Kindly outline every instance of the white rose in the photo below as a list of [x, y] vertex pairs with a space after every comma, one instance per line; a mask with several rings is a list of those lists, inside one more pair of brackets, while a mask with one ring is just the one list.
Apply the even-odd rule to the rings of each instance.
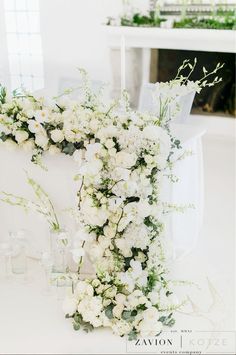
[[111, 299], [104, 299], [103, 302], [103, 306], [106, 307], [111, 304], [112, 300], [111, 302]]
[[118, 305], [119, 304], [124, 304], [126, 300], [126, 296], [124, 294], [120, 293], [118, 293], [117, 295], [116, 293], [115, 299]]
[[111, 227], [107, 225], [107, 226], [104, 227], [103, 232], [105, 236], [109, 238], [113, 238], [114, 237], [116, 233], [116, 229]]
[[130, 168], [136, 164], [137, 158], [136, 154], [132, 153], [128, 153], [124, 151], [121, 151], [117, 153], [115, 157], [116, 161], [116, 165], [125, 168]]
[[102, 322], [100, 318], [96, 317], [94, 317], [94, 318], [91, 322], [92, 325], [96, 328], [97, 327], [101, 327], [102, 326]]
[[69, 297], [64, 300], [62, 308], [64, 313], [70, 315], [68, 316], [72, 316], [76, 311], [78, 302], [77, 301], [74, 297]]
[[102, 161], [98, 159], [94, 159], [94, 160], [88, 163], [86, 163], [81, 167], [79, 171], [81, 175], [83, 175], [87, 174], [91, 176], [97, 176], [102, 169], [103, 167], [103, 163]]
[[30, 118], [34, 117], [34, 110], [32, 109], [26, 109], [28, 110], [24, 110], [24, 113], [27, 118], [27, 121], [29, 117]]
[[111, 286], [110, 288], [109, 286], [107, 290], [105, 290], [104, 295], [106, 298], [114, 298], [117, 292], [117, 287], [115, 286]]
[[83, 209], [84, 217], [85, 218], [87, 223], [92, 225], [103, 226], [107, 220], [108, 219], [108, 215], [107, 211], [100, 208], [92, 207], [85, 207], [87, 208]]
[[49, 150], [48, 150], [50, 155], [55, 155], [61, 152], [61, 150], [57, 147], [54, 145], [50, 145]]
[[109, 154], [111, 157], [115, 157], [117, 151], [116, 148], [112, 148], [110, 149], [109, 150]]
[[47, 146], [49, 141], [47, 136], [43, 134], [36, 134], [35, 139], [35, 141], [36, 145], [37, 145], [45, 150], [46, 150]]
[[[0, 131], [1, 133], [5, 133], [7, 135], [11, 133], [11, 131], [8, 127], [3, 124], [0, 124]], [[0, 118], [1, 120], [1, 115]]]
[[57, 129], [55, 129], [50, 132], [51, 136], [51, 138], [55, 143], [59, 143], [63, 141], [64, 139], [64, 135], [62, 131], [63, 130]]
[[113, 314], [115, 317], [120, 319], [123, 311], [124, 309], [124, 305], [122, 304], [117, 304], [113, 309]]
[[4, 144], [9, 151], [14, 151], [17, 147], [18, 146], [16, 142], [15, 142], [11, 139], [7, 139], [4, 143]]
[[99, 287], [101, 284], [100, 280], [98, 279], [94, 279], [92, 282], [92, 286], [95, 288]]
[[154, 321], [152, 320], [157, 321], [159, 318], [159, 313], [156, 307], [151, 307], [147, 309], [143, 312], [143, 319], [151, 322]]
[[151, 214], [152, 206], [146, 201], [139, 201], [137, 204], [137, 212], [139, 216], [139, 217], [144, 218], [150, 215]]
[[85, 296], [92, 297], [94, 293], [93, 287], [91, 285], [84, 281], [78, 281], [78, 282], [76, 286], [75, 292], [78, 297], [78, 299], [83, 299]]
[[27, 132], [23, 130], [17, 130], [15, 134], [15, 138], [18, 143], [19, 144], [20, 144], [27, 140], [29, 136], [28, 132]]
[[109, 140], [106, 140], [105, 144], [106, 148], [110, 149], [114, 147], [115, 145], [114, 141], [111, 139], [107, 139]]
[[28, 139], [30, 140], [24, 141], [22, 144], [22, 148], [23, 146], [24, 151], [29, 152], [31, 152], [35, 147], [34, 140], [32, 139]]

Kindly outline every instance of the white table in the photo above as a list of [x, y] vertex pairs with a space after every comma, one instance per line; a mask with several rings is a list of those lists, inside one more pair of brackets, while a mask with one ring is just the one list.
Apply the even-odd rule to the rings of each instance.
[[174, 248], [174, 256], [178, 258], [183, 256], [190, 252], [196, 245], [203, 220], [204, 206], [204, 189], [203, 166], [202, 138], [205, 133], [205, 129], [200, 126], [194, 127], [190, 125], [178, 124], [172, 124], [172, 130], [176, 137], [180, 139], [183, 150], [179, 151], [175, 158], [182, 154], [185, 151], [192, 152], [192, 154], [177, 162], [174, 167], [173, 174], [179, 178], [179, 182], [168, 185], [169, 189], [169, 198], [172, 203], [180, 204], [184, 205], [193, 204], [194, 208], [187, 209], [184, 213], [171, 213], [170, 220], [169, 232]]
[[[171, 184], [167, 179], [164, 183], [163, 192], [163, 201], [172, 203], [189, 204], [194, 204], [196, 208], [188, 210], [183, 214], [176, 213], [171, 215], [168, 224], [167, 235], [172, 242], [175, 250], [177, 254], [189, 251], [193, 248], [196, 243], [198, 236], [203, 207], [202, 202], [202, 195], [203, 191], [201, 138], [205, 131], [201, 128], [184, 125], [173, 125], [173, 134], [182, 141], [182, 148], [193, 151], [193, 155], [176, 163], [173, 173], [179, 177], [179, 182], [175, 184]], [[76, 206], [76, 183], [72, 180], [77, 171], [76, 164], [71, 157], [63, 155], [51, 156], [45, 154], [44, 160], [45, 164], [48, 168], [47, 172], [36, 166], [30, 162], [30, 154], [26, 153], [19, 149], [13, 152], [7, 151], [4, 147], [0, 146], [0, 164], [1, 168], [0, 179], [0, 191], [8, 192], [23, 196], [31, 199], [34, 196], [30, 186], [26, 183], [26, 176], [24, 170], [28, 171], [29, 175], [37, 180], [50, 196], [59, 214], [61, 224], [73, 232], [75, 225], [73, 220], [69, 213], [62, 212], [64, 210]], [[0, 232], [0, 240], [7, 235], [9, 231], [15, 231], [21, 229], [29, 230], [32, 236], [31, 241], [34, 256], [36, 251], [45, 249], [49, 234], [48, 227], [44, 219], [34, 213], [30, 213], [26, 214], [21, 208], [11, 206], [0, 202], [0, 219], [1, 223]]]

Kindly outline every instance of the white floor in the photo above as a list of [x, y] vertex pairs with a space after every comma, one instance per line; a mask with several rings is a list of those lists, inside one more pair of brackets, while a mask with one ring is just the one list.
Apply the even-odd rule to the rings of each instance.
[[[235, 140], [230, 136], [208, 134], [204, 138], [205, 195], [205, 208], [204, 223], [198, 244], [193, 252], [173, 265], [173, 272], [177, 278], [191, 280], [199, 284], [200, 289], [193, 286], [181, 290], [182, 295], [187, 292], [193, 304], [185, 308], [183, 313], [178, 313], [175, 328], [179, 330], [230, 331], [235, 330], [235, 206]], [[19, 282], [0, 282], [0, 354], [38, 353], [69, 354], [104, 353], [117, 354], [126, 353], [126, 343], [124, 339], [116, 337], [106, 330], [101, 330], [88, 334], [72, 331], [70, 321], [64, 319], [61, 309], [60, 301], [55, 301], [55, 295], [49, 297], [42, 294], [41, 287], [35, 279], [29, 285], [23, 285]], [[223, 350], [219, 348], [219, 354]]]
[[[235, 184], [236, 180], [235, 159], [236, 150], [235, 141], [232, 137], [217, 135], [211, 135], [207, 134], [203, 140], [205, 183], [205, 209], [203, 226], [198, 243], [194, 251], [175, 265], [175, 273], [187, 279], [195, 280], [202, 289], [197, 291], [193, 289], [188, 292], [193, 295], [195, 304], [199, 307], [198, 312], [195, 312], [193, 317], [189, 317], [188, 325], [200, 329], [205, 326], [208, 329], [213, 328], [217, 330], [231, 330], [235, 328], [235, 220]], [[208, 322], [203, 321], [206, 316], [208, 318]], [[209, 286], [212, 291], [210, 293]]]

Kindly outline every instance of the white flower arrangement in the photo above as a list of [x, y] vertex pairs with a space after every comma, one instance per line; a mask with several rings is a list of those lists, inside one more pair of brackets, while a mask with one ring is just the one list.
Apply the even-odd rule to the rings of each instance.
[[[174, 298], [165, 263], [165, 255], [163, 245], [165, 230], [163, 215], [172, 209], [176, 210], [179, 206], [171, 206], [160, 201], [160, 193], [163, 175], [169, 170], [172, 164], [171, 158], [174, 150], [180, 147], [180, 142], [172, 137], [169, 127], [169, 122], [174, 116], [174, 111], [169, 109], [174, 101], [177, 93], [188, 90], [200, 90], [202, 86], [211, 85], [207, 81], [208, 74], [204, 71], [204, 79], [194, 83], [189, 83], [189, 74], [186, 78], [181, 75], [181, 70], [189, 66], [191, 73], [194, 68], [187, 60], [176, 77], [175, 81], [160, 85], [162, 109], [159, 117], [134, 111], [130, 108], [126, 92], [119, 102], [114, 102], [108, 108], [89, 90], [87, 78], [84, 73], [84, 95], [77, 101], [72, 101], [65, 95], [56, 98], [48, 105], [43, 98], [37, 99], [27, 94], [8, 97], [4, 87], [0, 92], [0, 139], [12, 148], [19, 146], [33, 151], [32, 161], [38, 163], [42, 153], [47, 150], [52, 154], [61, 152], [72, 156], [78, 165], [78, 173], [75, 179], [78, 183], [77, 204], [77, 220], [81, 227], [76, 233], [81, 238], [74, 252], [74, 257], [78, 262], [80, 271], [83, 254], [82, 247], [87, 244], [87, 250], [95, 268], [96, 278], [78, 282], [74, 294], [65, 300], [63, 308], [67, 318], [73, 318], [74, 329], [78, 330], [82, 326], [86, 331], [99, 327], [111, 327], [114, 333], [121, 336], [128, 335], [129, 339], [134, 339], [138, 336], [154, 336], [160, 333], [164, 326], [174, 325], [173, 311], [183, 305]], [[212, 74], [222, 67], [218, 65]], [[217, 83], [221, 79], [214, 79], [213, 84]]]

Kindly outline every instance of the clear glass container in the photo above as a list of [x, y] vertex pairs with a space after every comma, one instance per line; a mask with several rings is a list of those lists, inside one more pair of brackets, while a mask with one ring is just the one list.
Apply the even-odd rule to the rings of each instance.
[[27, 272], [27, 251], [28, 245], [25, 232], [22, 230], [15, 233], [9, 233], [11, 240], [12, 247], [11, 260], [11, 270], [13, 274], [26, 274]]
[[69, 236], [68, 232], [64, 229], [61, 229], [57, 230], [51, 230], [50, 233], [50, 246], [52, 258], [53, 265], [52, 266], [52, 272], [55, 273], [65, 273], [67, 269], [68, 264], [67, 261], [68, 254], [69, 240]]

